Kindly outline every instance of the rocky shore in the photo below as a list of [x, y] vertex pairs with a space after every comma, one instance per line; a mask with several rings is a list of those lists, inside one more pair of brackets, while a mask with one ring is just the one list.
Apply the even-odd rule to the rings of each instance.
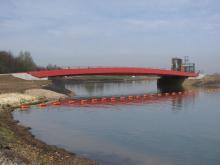
[[22, 127], [24, 126], [18, 125], [18, 121], [14, 121], [11, 113], [14, 109], [3, 109], [5, 110], [0, 112], [0, 164], [25, 164], [23, 165], [30, 164], [36, 165], [41, 164], [47, 164], [51, 165], [56, 164], [86, 165], [93, 165], [98, 164], [94, 161], [88, 160], [89, 159], [82, 158], [74, 154], [62, 149], [60, 149], [54, 146], [50, 146], [34, 138], [29, 131], [30, 128]]

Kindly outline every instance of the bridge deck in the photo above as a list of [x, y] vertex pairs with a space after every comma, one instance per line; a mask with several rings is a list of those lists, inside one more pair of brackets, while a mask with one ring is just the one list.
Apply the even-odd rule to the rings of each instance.
[[50, 70], [39, 71], [27, 72], [33, 76], [40, 78], [48, 77], [67, 76], [73, 76], [92, 75], [132, 75], [139, 76], [150, 75], [164, 77], [174, 76], [177, 77], [195, 77], [199, 75], [197, 73], [183, 72], [170, 70], [162, 69], [143, 68], [129, 67], [108, 67], [104, 68], [82, 68], [70, 69]]

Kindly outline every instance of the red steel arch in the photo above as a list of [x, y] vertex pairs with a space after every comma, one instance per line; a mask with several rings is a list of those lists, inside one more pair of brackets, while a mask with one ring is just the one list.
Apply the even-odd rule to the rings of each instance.
[[130, 75], [139, 76], [150, 75], [164, 77], [195, 77], [199, 75], [196, 73], [186, 72], [170, 70], [162, 69], [145, 68], [131, 67], [97, 67], [95, 68], [75, 68], [69, 69], [51, 70], [47, 70], [39, 71], [27, 72], [33, 76], [40, 78], [50, 77], [65, 76], [74, 76], [93, 75]]

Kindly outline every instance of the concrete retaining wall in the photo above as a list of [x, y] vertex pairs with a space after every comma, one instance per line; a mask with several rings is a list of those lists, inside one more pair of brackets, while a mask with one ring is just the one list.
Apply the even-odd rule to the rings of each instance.
[[28, 80], [48, 80], [48, 78], [38, 78], [31, 75], [27, 73], [12, 73], [14, 74], [10, 74], [13, 76], [21, 79]]

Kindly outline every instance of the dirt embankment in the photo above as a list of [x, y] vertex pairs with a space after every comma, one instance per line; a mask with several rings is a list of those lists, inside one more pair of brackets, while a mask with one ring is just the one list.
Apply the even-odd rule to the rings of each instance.
[[[55, 100], [62, 99], [69, 96], [52, 91], [43, 89], [41, 89], [50, 84], [50, 81], [27, 81], [16, 78], [6, 75], [0, 75], [0, 158], [0, 164], [9, 165], [17, 164], [22, 165], [30, 164], [37, 165], [54, 165], [58, 164], [63, 165], [94, 165], [99, 164], [94, 161], [89, 160], [78, 156], [65, 150], [52, 146], [46, 144], [34, 138], [34, 137], [29, 131], [30, 128], [27, 128], [17, 124], [19, 123], [14, 120], [11, 113], [13, 109], [22, 105], [23, 104], [34, 104], [42, 102], [49, 100]], [[1, 94], [2, 93], [7, 93], [5, 94]]]
[[42, 88], [52, 83], [50, 82], [52, 81], [46, 80], [32, 81], [28, 81], [14, 77], [10, 75], [0, 75], [0, 94], [2, 93], [19, 92], [23, 92], [28, 89]]
[[207, 75], [200, 79], [187, 79], [183, 84], [184, 87], [206, 87], [204, 88], [208, 87], [206, 88], [211, 87], [220, 87], [220, 76], [219, 74], [216, 74], [212, 75]]

